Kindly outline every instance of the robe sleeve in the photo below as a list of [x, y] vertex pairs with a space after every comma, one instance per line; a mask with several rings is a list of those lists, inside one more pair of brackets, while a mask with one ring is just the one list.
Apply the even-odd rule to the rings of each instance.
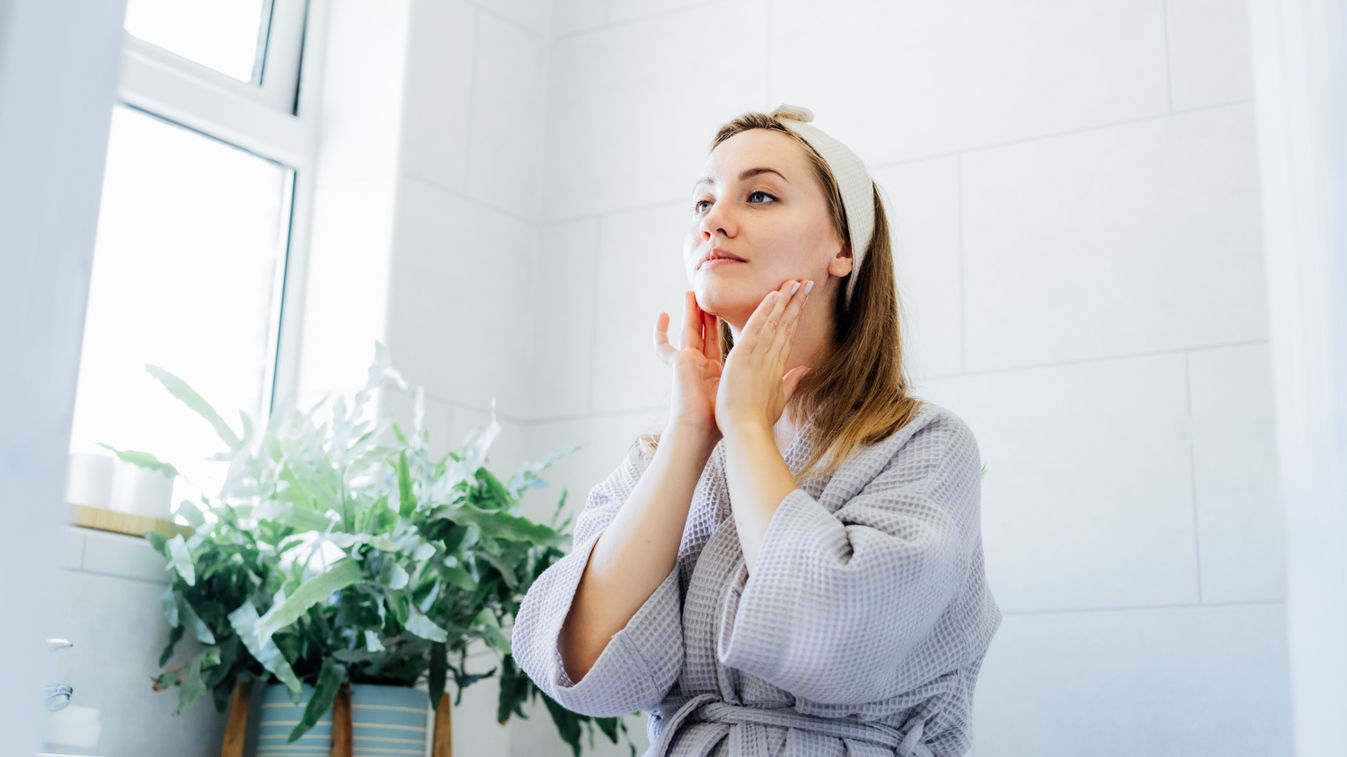
[[565, 671], [559, 647], [560, 632], [595, 544], [628, 497], [651, 461], [634, 442], [620, 466], [592, 489], [574, 527], [572, 551], [542, 572], [530, 587], [519, 608], [512, 631], [512, 653], [519, 666], [542, 691], [567, 710], [594, 717], [622, 716], [640, 710], [648, 711], [660, 703], [681, 671], [684, 653], [678, 568], [677, 564], [623, 628], [613, 635], [595, 663], [578, 684]]
[[[833, 513], [802, 488], [793, 489], [781, 501], [764, 534], [754, 573], [741, 565], [720, 610], [717, 655], [723, 665], [743, 670], [791, 693], [819, 703], [862, 704], [894, 696], [921, 682], [902, 680], [903, 672], [915, 669], [908, 659], [928, 638], [961, 589], [976, 544], [980, 492], [979, 453], [971, 431], [960, 419], [941, 417], [919, 429], [886, 460], [882, 454], [857, 474], [871, 479]], [[962, 644], [964, 640], [955, 636], [941, 643]], [[854, 467], [834, 475], [850, 475]]]

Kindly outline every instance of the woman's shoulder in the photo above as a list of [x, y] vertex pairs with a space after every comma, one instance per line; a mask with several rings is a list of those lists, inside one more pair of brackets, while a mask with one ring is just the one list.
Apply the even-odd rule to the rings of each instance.
[[953, 464], [970, 463], [975, 472], [980, 461], [980, 451], [972, 428], [961, 415], [947, 406], [927, 400], [921, 400], [918, 408], [910, 420], [883, 439], [864, 446], [851, 462], [856, 463], [876, 474], [882, 470], [896, 465], [916, 469], [926, 469]]

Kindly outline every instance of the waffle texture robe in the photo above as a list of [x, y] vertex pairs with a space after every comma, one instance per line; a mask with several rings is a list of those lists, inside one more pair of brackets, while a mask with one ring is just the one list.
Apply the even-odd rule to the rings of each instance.
[[[675, 567], [608, 645], [578, 684], [565, 672], [558, 646], [559, 634], [594, 545], [651, 462], [634, 442], [621, 464], [592, 490], [574, 524], [572, 550], [538, 577], [521, 604], [512, 632], [513, 655], [522, 670], [547, 694], [570, 711], [593, 716], [620, 716], [640, 710], [649, 712], [647, 757], [769, 757], [963, 756], [968, 750], [974, 687], [982, 660], [1003, 617], [986, 583], [980, 527], [980, 451], [969, 426], [949, 409], [926, 401], [912, 421], [883, 441], [858, 448], [831, 477], [809, 477], [782, 499], [764, 535], [757, 570], [748, 575], [729, 500], [723, 440], [716, 446], [696, 486]], [[810, 448], [808, 422], [782, 453], [788, 468], [798, 478]]]

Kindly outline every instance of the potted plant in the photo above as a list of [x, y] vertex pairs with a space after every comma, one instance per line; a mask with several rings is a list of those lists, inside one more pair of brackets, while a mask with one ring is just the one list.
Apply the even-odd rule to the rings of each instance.
[[[145, 535], [172, 575], [161, 604], [171, 632], [152, 683], [156, 690], [179, 688], [179, 713], [209, 692], [218, 711], [231, 710], [226, 742], [239, 751], [252, 682], [267, 683], [261, 738], [274, 745], [331, 741], [335, 753], [349, 749], [350, 707], [368, 701], [420, 702], [422, 727], [429, 709], [438, 712], [436, 755], [449, 754], [447, 719], [450, 681], [461, 703], [463, 688], [495, 674], [501, 681], [496, 720], [502, 724], [540, 695], [561, 736], [578, 757], [583, 730], [594, 744], [594, 726], [616, 744], [621, 731], [635, 754], [626, 725], [620, 718], [592, 718], [565, 710], [540, 691], [515, 665], [503, 623], [512, 621], [531, 582], [561, 555], [569, 519], [556, 523], [567, 499], [564, 489], [549, 525], [518, 515], [521, 494], [548, 484], [539, 474], [573, 447], [526, 465], [504, 485], [485, 465], [487, 451], [501, 429], [493, 412], [487, 429], [474, 429], [462, 447], [435, 460], [429, 452], [422, 389], [416, 388], [411, 435], [387, 418], [364, 420], [363, 409], [373, 393], [391, 381], [405, 393], [407, 386], [378, 342], [367, 382], [348, 406], [345, 396], [326, 396], [303, 414], [289, 400], [279, 404], [263, 426], [240, 411], [241, 434], [181, 378], [150, 364], [145, 368], [175, 396], [214, 427], [228, 449], [210, 459], [229, 462], [226, 480], [216, 496], [181, 502], [177, 511], [191, 529], [189, 536]], [[106, 446], [125, 461], [178, 476], [178, 469], [151, 454]], [[468, 671], [467, 647], [481, 639], [499, 663], [484, 672]], [[294, 706], [291, 728], [268, 727], [266, 713]], [[196, 647], [188, 658], [170, 666], [184, 636]], [[331, 401], [330, 418], [320, 421], [318, 410]]]

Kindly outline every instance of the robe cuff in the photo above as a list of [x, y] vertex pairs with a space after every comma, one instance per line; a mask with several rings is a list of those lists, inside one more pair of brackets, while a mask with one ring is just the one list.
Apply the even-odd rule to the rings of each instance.
[[649, 710], [660, 702], [668, 689], [659, 682], [674, 680], [682, 666], [683, 656], [678, 569], [677, 564], [623, 628], [613, 635], [591, 668], [577, 684], [564, 669], [559, 646], [560, 631], [572, 605], [587, 563], [601, 531], [547, 569], [537, 580], [538, 586], [529, 593], [541, 600], [550, 597], [566, 597], [564, 604], [559, 602], [550, 608], [520, 608], [520, 616], [540, 615], [524, 620], [525, 629], [536, 624], [532, 631], [537, 648], [551, 650], [543, 679], [545, 693], [566, 709], [595, 717], [622, 716], [638, 710]]

